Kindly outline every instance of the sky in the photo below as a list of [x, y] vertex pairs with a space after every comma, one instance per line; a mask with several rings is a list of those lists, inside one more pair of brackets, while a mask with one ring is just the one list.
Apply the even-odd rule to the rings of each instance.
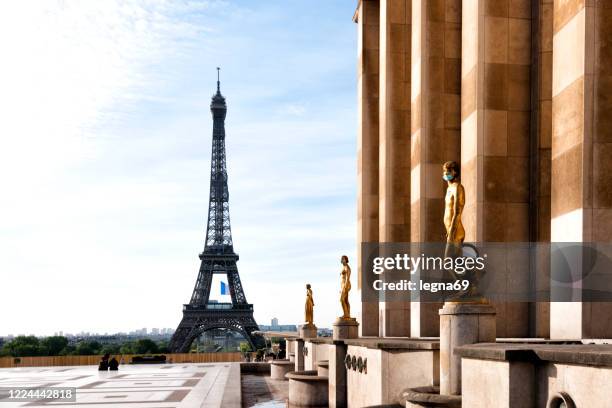
[[[341, 312], [339, 301], [340, 256], [347, 253], [354, 266], [353, 285], [356, 289], [356, 38], [356, 25], [351, 21], [356, 2], [344, 0], [225, 0], [124, 0], [43, 0], [0, 4], [0, 335], [128, 331], [145, 327], [176, 327], [195, 284], [204, 242], [208, 204], [212, 122], [208, 104], [216, 86], [216, 67], [221, 66], [221, 90], [227, 100], [226, 141], [232, 230], [239, 271], [248, 301], [254, 304], [256, 322], [266, 325], [276, 316], [281, 324], [302, 323], [306, 283], [313, 285], [316, 326], [328, 328]], [[351, 303], [359, 300], [353, 289]]]

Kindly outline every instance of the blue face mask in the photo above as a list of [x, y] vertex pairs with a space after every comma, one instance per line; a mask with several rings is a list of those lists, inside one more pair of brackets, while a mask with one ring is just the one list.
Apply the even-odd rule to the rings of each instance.
[[443, 177], [444, 180], [447, 181], [451, 181], [453, 178], [454, 177], [450, 174], [444, 174]]

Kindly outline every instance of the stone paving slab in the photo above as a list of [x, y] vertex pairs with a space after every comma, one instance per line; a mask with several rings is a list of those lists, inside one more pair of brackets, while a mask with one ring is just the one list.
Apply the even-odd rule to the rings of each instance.
[[121, 365], [119, 371], [99, 372], [96, 366], [28, 367], [0, 369], [0, 387], [29, 387], [36, 386], [73, 387], [77, 389], [76, 402], [39, 401], [31, 402], [10, 402], [0, 401], [0, 408], [19, 407], [91, 407], [102, 408], [107, 407], [120, 408], [178, 408], [201, 407], [210, 408], [221, 407], [231, 368], [235, 363], [211, 363], [183, 364], [145, 365]]

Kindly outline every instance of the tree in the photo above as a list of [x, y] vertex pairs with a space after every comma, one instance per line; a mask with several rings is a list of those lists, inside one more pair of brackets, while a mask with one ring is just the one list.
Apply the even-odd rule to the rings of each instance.
[[76, 350], [75, 351], [77, 355], [92, 355], [99, 354], [101, 350], [101, 344], [96, 341], [88, 341], [84, 340], [79, 342], [76, 346]]
[[101, 349], [100, 354], [120, 354], [120, 345], [118, 344], [112, 343], [110, 344], [105, 344]]
[[248, 342], [241, 342], [239, 348], [240, 346], [240, 350], [242, 353], [246, 353], [250, 351], [251, 349], [251, 348]]
[[3, 346], [3, 354], [15, 357], [30, 356], [35, 356], [40, 355], [40, 343], [37, 337], [33, 336], [18, 336]]
[[57, 356], [68, 344], [68, 339], [63, 336], [51, 336], [43, 339], [41, 342], [41, 351], [43, 348], [47, 352], [43, 355], [53, 356]]
[[125, 342], [120, 348], [120, 353], [123, 354], [135, 354], [134, 348], [134, 344], [135, 343], [127, 341], [129, 342]]
[[68, 345], [61, 350], [58, 355], [64, 356], [65, 355], [75, 355], [76, 353], [76, 347], [73, 345], [68, 344]]
[[158, 344], [158, 352], [161, 353], [169, 353], [170, 351], [168, 346], [168, 342], [164, 340], [161, 340]]
[[138, 339], [134, 347], [135, 354], [152, 354], [160, 352], [158, 346], [154, 341], [150, 339]]

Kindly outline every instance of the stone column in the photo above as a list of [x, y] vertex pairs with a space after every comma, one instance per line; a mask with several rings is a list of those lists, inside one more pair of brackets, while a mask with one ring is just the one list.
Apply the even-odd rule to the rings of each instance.
[[553, 67], [552, 63], [553, 47], [553, 0], [539, 0], [539, 8], [538, 12], [539, 24], [537, 30], [539, 36], [538, 45], [537, 70], [538, 75], [534, 86], [537, 86], [537, 122], [531, 126], [537, 130], [538, 167], [537, 198], [537, 232], [535, 239], [541, 242], [550, 242], [551, 200], [550, 194], [551, 154], [552, 119], [552, 83]]
[[[442, 179], [442, 164], [447, 161], [460, 161], [460, 135], [461, 47], [461, 0], [412, 0], [412, 22], [411, 119], [411, 239], [413, 243], [445, 241], [445, 229], [442, 219], [444, 212], [445, 183]], [[438, 311], [443, 304], [412, 302], [411, 307], [411, 337], [439, 336]]]
[[454, 352], [457, 347], [469, 344], [488, 342], [495, 342], [496, 336], [496, 328], [495, 309], [487, 304], [461, 303], [447, 302], [439, 312], [440, 316], [440, 394], [449, 395], [461, 395], [461, 357]]
[[304, 340], [299, 338], [294, 341], [295, 347], [295, 371], [303, 371], [305, 366], [304, 351]]
[[[357, 237], [358, 271], [357, 275], [359, 292], [362, 285], [361, 242], [378, 242], [379, 226], [378, 162], [379, 150], [378, 146], [379, 132], [378, 126], [379, 78], [379, 5], [378, 0], [361, 0], [354, 19], [358, 26], [358, 66], [357, 70], [358, 84], [358, 114], [359, 118], [358, 133], [358, 174]], [[378, 336], [378, 302], [360, 302], [358, 309], [361, 336]]]
[[[541, 242], [550, 242], [550, 208], [551, 204], [550, 189], [551, 162], [552, 106], [552, 64], [553, 0], [532, 1], [532, 8], [538, 7], [532, 15], [533, 29], [536, 37], [532, 40], [534, 47], [532, 57], [533, 65], [532, 104], [531, 146], [530, 151], [532, 161], [530, 166], [531, 190], [530, 241]], [[549, 302], [535, 302], [530, 305], [530, 336], [548, 338], [550, 334], [549, 328], [550, 314]], [[543, 246], [541, 251], [537, 252], [535, 262], [535, 286], [538, 291], [546, 292], [550, 290], [549, 274], [550, 266], [550, 254]]]
[[[496, 1], [474, 0], [462, 0], [462, 60], [461, 125], [461, 178], [465, 188], [466, 200], [462, 218], [466, 232], [465, 242], [529, 242], [529, 170], [531, 29], [531, 0], [502, 0]], [[497, 328], [499, 337], [525, 337], [528, 333], [528, 303], [500, 303], [495, 305], [497, 310]], [[508, 285], [512, 282], [509, 276]]]
[[[552, 105], [551, 242], [599, 242], [612, 240], [612, 190], [609, 179], [612, 169], [612, 101], [609, 96], [612, 91], [612, 10], [608, 1], [555, 0], [554, 6]], [[550, 338], [574, 339], [579, 338], [612, 338], [612, 303], [596, 303], [576, 302], [556, 303], [552, 302], [550, 313]]]
[[329, 408], [339, 408], [347, 406], [347, 376], [346, 367], [344, 362], [347, 352], [347, 345], [340, 341], [334, 341], [333, 345], [331, 346], [329, 360]]
[[[380, 0], [380, 77], [379, 126], [379, 242], [408, 242], [410, 238], [410, 73], [411, 19], [411, 0]], [[380, 336], [410, 336], [410, 300], [397, 302], [380, 302]]]

